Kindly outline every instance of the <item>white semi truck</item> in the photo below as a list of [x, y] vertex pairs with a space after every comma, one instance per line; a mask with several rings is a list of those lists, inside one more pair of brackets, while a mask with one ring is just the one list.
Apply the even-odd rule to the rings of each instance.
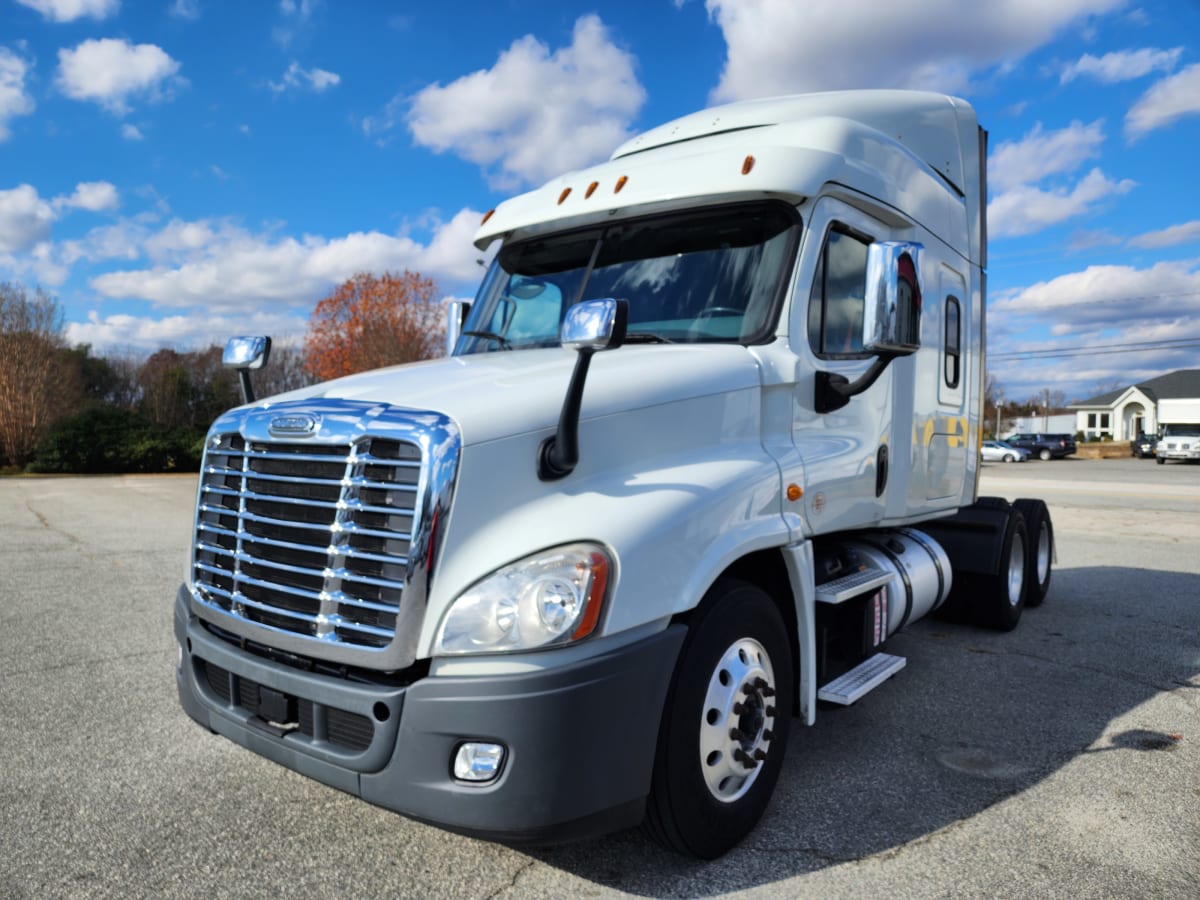
[[1158, 415], [1159, 435], [1155, 449], [1156, 461], [1161, 465], [1169, 461], [1200, 461], [1200, 400], [1185, 398], [1163, 398], [1158, 401]]
[[[236, 408], [212, 425], [200, 480], [190, 567], [175, 603], [179, 695], [184, 709], [203, 726], [290, 768], [414, 818], [502, 842], [559, 840], [644, 824], [665, 845], [702, 858], [722, 854], [755, 827], [773, 790], [794, 724], [814, 725], [822, 703], [850, 704], [897, 673], [905, 659], [885, 651], [889, 637], [932, 611], [1005, 631], [1047, 594], [1054, 534], [1043, 502], [977, 499], [984, 350], [986, 136], [965, 101], [929, 93], [849, 91], [734, 104], [690, 115], [630, 140], [607, 161], [505, 202], [483, 219], [476, 246], [500, 245], [448, 358], [357, 375]], [[261, 362], [252, 349], [236, 365]]]

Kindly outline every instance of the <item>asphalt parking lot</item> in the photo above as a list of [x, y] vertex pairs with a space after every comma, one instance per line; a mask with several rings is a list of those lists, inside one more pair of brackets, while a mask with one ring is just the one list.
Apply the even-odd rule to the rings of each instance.
[[591, 842], [535, 850], [504, 848], [414, 823], [280, 768], [198, 727], [178, 709], [170, 607], [185, 566], [196, 480], [186, 477], [0, 479], [0, 897], [716, 897], [1200, 897], [1200, 466], [1156, 466], [1151, 460], [1069, 461], [984, 466], [983, 494], [1044, 497], [1050, 505], [1058, 537], [1058, 562], [1048, 599], [1007, 636], [926, 619], [888, 644], [909, 662], [900, 675], [850, 709], [822, 711], [814, 729], [795, 729], [779, 788], [764, 821], [743, 845], [719, 861], [700, 863], [673, 856], [631, 831]]

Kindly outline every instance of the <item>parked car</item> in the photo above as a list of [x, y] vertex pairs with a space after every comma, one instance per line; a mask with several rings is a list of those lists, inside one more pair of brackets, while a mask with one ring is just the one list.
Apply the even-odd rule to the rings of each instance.
[[983, 460], [988, 461], [1013, 462], [1024, 462], [1029, 458], [1030, 452], [1026, 450], [1012, 445], [1004, 441], [992, 440], [984, 440], [981, 447], [981, 455]]
[[1066, 434], [1027, 433], [1010, 436], [1004, 440], [1010, 444], [1028, 451], [1042, 460], [1048, 460], [1052, 458], [1061, 458], [1074, 453], [1076, 449], [1076, 443], [1073, 436]]
[[1134, 440], [1131, 441], [1131, 456], [1138, 458], [1154, 457], [1155, 455], [1157, 440], [1154, 436], [1143, 433], [1139, 433]]

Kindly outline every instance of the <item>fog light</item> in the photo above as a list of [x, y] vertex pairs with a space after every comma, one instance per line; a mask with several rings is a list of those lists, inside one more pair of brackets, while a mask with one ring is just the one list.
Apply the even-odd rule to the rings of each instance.
[[459, 746], [453, 762], [453, 773], [455, 778], [459, 780], [479, 783], [494, 780], [497, 776], [505, 759], [505, 749], [503, 745], [479, 742], [467, 742]]

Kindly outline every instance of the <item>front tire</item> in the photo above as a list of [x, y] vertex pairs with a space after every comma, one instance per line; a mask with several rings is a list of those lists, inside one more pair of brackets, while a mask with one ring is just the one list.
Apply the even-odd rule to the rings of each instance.
[[753, 584], [722, 578], [711, 588], [693, 618], [672, 681], [660, 731], [652, 784], [647, 806], [646, 827], [651, 836], [672, 850], [704, 859], [717, 858], [741, 841], [759, 821], [774, 789], [785, 753], [793, 706], [794, 680], [791, 647], [780, 611], [765, 592]]
[[1044, 448], [1039, 451], [1039, 459], [1043, 461], [1047, 461], [1051, 459], [1051, 453], [1048, 449]]

